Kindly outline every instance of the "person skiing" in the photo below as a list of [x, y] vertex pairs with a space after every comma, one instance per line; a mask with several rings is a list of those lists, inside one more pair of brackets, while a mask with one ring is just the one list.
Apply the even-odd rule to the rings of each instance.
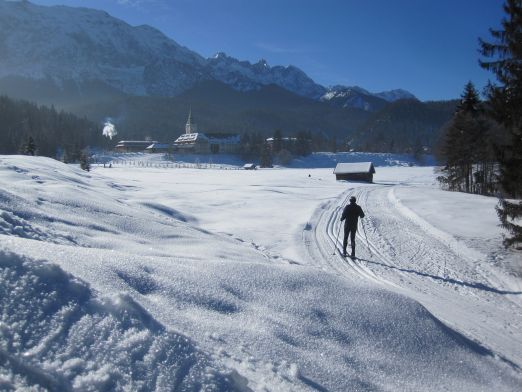
[[358, 218], [364, 218], [365, 214], [360, 206], [356, 204], [356, 199], [353, 195], [350, 198], [350, 204], [345, 207], [340, 220], [345, 221], [344, 226], [343, 254], [345, 258], [347, 255], [347, 242], [348, 236], [350, 233], [351, 245], [351, 258], [355, 258], [355, 235], [357, 230]]

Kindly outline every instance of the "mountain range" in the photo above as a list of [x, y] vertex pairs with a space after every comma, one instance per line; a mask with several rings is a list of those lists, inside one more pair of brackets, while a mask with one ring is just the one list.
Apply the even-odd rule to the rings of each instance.
[[[337, 98], [348, 92], [366, 97], [377, 97], [389, 101], [406, 98], [415, 98], [412, 94], [402, 89], [372, 94], [362, 88], [338, 86], [327, 88], [316, 83], [296, 66], [269, 66], [265, 59], [253, 64], [247, 61], [240, 61], [221, 52], [207, 60], [195, 52], [180, 45], [156, 29], [146, 25], [132, 26], [101, 11], [85, 8], [75, 8], [64, 6], [49, 7], [36, 5], [26, 1], [1, 1], [0, 3], [0, 78], [15, 76], [33, 79], [51, 79], [58, 85], [71, 81], [80, 85], [87, 82], [100, 81], [111, 87], [131, 95], [175, 96], [204, 80], [215, 80], [220, 81], [240, 91], [258, 90], [261, 86], [274, 84], [299, 95], [313, 99], [328, 101], [333, 97]], [[367, 108], [362, 104], [354, 101], [354, 107]], [[342, 106], [351, 106], [351, 100], [347, 99]]]
[[[235, 112], [221, 102], [209, 102], [215, 109], [209, 112], [222, 112], [242, 119], [238, 121], [232, 118], [221, 123], [225, 129], [238, 129], [249, 112], [252, 116], [251, 126], [266, 133], [270, 127], [285, 128], [289, 133], [303, 129], [347, 136], [359, 128], [375, 113], [400, 100], [417, 101], [414, 95], [402, 89], [373, 93], [356, 86], [339, 86], [325, 87], [315, 82], [296, 66], [271, 66], [264, 60], [253, 63], [236, 59], [221, 52], [210, 58], [206, 58], [174, 41], [155, 28], [145, 25], [133, 26], [102, 11], [64, 6], [39, 6], [26, 1], [0, 1], [0, 93], [53, 105], [83, 115], [90, 115], [92, 120], [101, 121], [101, 116], [120, 116], [121, 107], [131, 102], [145, 102], [149, 98], [166, 106], [156, 108], [160, 113], [175, 103], [182, 106], [185, 114], [188, 106], [198, 103], [189, 100], [208, 101], [206, 97], [224, 93], [228, 87], [239, 94], [225, 93], [238, 103]], [[308, 125], [298, 118], [304, 115], [297, 110], [304, 102], [297, 97], [303, 98], [314, 114], [336, 120], [322, 123], [319, 118]], [[155, 123], [155, 118], [150, 118], [148, 124], [166, 133], [165, 125]], [[201, 113], [199, 117], [205, 123], [214, 124]], [[283, 96], [287, 103], [278, 107], [273, 102], [282, 102]], [[109, 113], [104, 109], [109, 106], [118, 113]], [[145, 116], [154, 115], [136, 107]], [[243, 100], [250, 102], [250, 107], [239, 103]], [[181, 128], [184, 119], [175, 118]], [[277, 118], [286, 118], [279, 124]], [[202, 108], [202, 112], [208, 112], [208, 108]], [[262, 112], [262, 120], [256, 118]]]

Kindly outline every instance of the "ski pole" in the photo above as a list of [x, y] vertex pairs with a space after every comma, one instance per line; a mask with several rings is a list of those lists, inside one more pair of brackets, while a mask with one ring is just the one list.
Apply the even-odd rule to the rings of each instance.
[[367, 243], [367, 246], [370, 253], [370, 257], [372, 257], [373, 256], [369, 243], [365, 229], [364, 225], [363, 225], [361, 221], [361, 225], [363, 228], [363, 232], [364, 232]]
[[335, 255], [335, 252], [337, 248], [337, 243], [340, 232], [340, 231], [342, 224], [339, 224], [339, 227], [337, 235], [335, 239], [334, 247], [332, 255]]

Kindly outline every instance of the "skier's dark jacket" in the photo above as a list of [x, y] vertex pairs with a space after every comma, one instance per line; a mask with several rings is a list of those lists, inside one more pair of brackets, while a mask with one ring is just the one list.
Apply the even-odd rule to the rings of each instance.
[[365, 215], [361, 207], [355, 203], [351, 203], [344, 208], [343, 213], [341, 217], [341, 221], [345, 220], [345, 227], [356, 229], [357, 228], [358, 218], [364, 218]]

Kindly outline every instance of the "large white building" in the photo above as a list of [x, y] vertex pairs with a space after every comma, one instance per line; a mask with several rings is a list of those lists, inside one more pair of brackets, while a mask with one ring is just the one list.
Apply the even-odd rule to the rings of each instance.
[[173, 143], [174, 149], [178, 152], [195, 153], [199, 154], [218, 153], [229, 153], [233, 154], [239, 152], [240, 144], [240, 136], [236, 134], [226, 134], [222, 133], [216, 134], [206, 134], [197, 131], [197, 126], [193, 121], [191, 109], [190, 109], [185, 129], [185, 133], [179, 136]]

